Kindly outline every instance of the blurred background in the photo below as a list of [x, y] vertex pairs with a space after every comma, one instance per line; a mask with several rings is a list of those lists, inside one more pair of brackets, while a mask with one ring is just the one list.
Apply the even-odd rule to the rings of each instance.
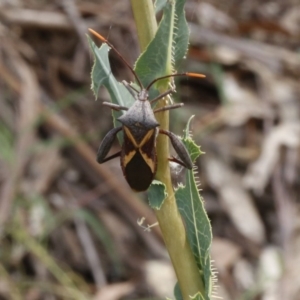
[[[147, 204], [145, 194], [133, 194], [124, 180], [118, 158], [100, 166], [95, 161], [96, 151], [103, 137], [112, 127], [111, 111], [100, 103], [110, 100], [107, 91], [101, 88], [97, 102], [90, 89], [90, 73], [93, 58], [88, 48], [86, 36], [88, 26], [106, 36], [133, 66], [139, 52], [136, 30], [129, 1], [21, 0], [0, 0], [0, 260], [0, 299], [42, 300], [69, 299], [113, 300], [118, 299], [163, 299], [167, 296], [172, 297], [172, 289], [176, 280], [157, 225], [148, 231], [143, 228], [156, 222], [154, 215]], [[194, 138], [205, 154], [197, 161], [202, 192], [213, 229], [212, 257], [218, 273], [218, 295], [226, 299], [300, 300], [300, 76], [300, 0], [270, 1], [247, 0], [209, 1], [187, 0], [186, 13], [191, 30], [189, 52], [179, 71], [199, 72], [207, 75], [206, 79], [179, 78], [175, 101], [185, 102], [184, 108], [170, 112], [171, 130], [180, 136], [189, 116], [196, 115], [191, 125]], [[110, 55], [113, 72], [119, 80], [132, 80], [130, 72], [112, 51]], [[120, 146], [116, 142], [111, 152], [117, 152]]]

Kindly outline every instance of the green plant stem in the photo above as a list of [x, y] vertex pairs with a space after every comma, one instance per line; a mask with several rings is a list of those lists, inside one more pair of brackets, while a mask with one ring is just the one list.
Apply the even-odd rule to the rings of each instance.
[[142, 52], [144, 51], [149, 43], [153, 38], [156, 32], [157, 28], [157, 24], [155, 16], [154, 8], [152, 0], [131, 0], [131, 3], [134, 16], [137, 29], [139, 44]]
[[[169, 150], [169, 143], [168, 138], [164, 135], [159, 135], [157, 141], [158, 168], [156, 178], [166, 185], [168, 196], [160, 210], [155, 211], [164, 239], [168, 251], [174, 268], [176, 273], [183, 299], [190, 300], [190, 296], [194, 295], [200, 291], [204, 294], [204, 287], [194, 257], [187, 239], [185, 228], [178, 210], [171, 180], [168, 160]], [[131, 2], [140, 41], [141, 48], [143, 51], [153, 38], [155, 34], [154, 28], [157, 28], [152, 1], [148, 0], [131, 0]], [[156, 114], [157, 119], [162, 129], [168, 130], [169, 126], [169, 113], [167, 111]], [[162, 99], [157, 107], [165, 106], [166, 99]]]

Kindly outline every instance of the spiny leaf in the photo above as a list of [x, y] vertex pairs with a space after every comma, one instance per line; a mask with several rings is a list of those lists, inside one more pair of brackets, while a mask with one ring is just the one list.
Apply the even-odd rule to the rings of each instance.
[[205, 298], [199, 293], [196, 294], [190, 297], [191, 300], [205, 300]]
[[[199, 193], [195, 176], [194, 171], [187, 171], [186, 178], [186, 185], [178, 188], [175, 195], [179, 210], [185, 222], [187, 231], [187, 235], [199, 270], [199, 274], [201, 274], [205, 287], [206, 292], [205, 297], [206, 300], [210, 300], [212, 276], [210, 258], [210, 248], [212, 239], [212, 235], [210, 223], [204, 207], [203, 199]], [[201, 154], [199, 147], [194, 142], [188, 134], [189, 130], [190, 119], [186, 128], [186, 132], [183, 141], [189, 152], [193, 161]], [[200, 298], [192, 298], [195, 299], [202, 299]]]
[[[183, 300], [182, 295], [180, 290], [179, 285], [177, 282], [174, 289], [174, 295], [176, 300]], [[190, 296], [190, 300], [205, 300], [205, 298], [203, 298], [203, 297], [200, 292], [192, 296]]]
[[184, 6], [185, 4], [185, 0], [178, 0], [176, 1], [175, 10], [175, 15], [176, 15], [174, 27], [174, 56], [175, 68], [177, 68], [180, 63], [185, 57], [187, 52], [189, 40], [189, 30], [187, 22], [185, 16]]
[[193, 162], [195, 161], [197, 157], [198, 157], [205, 152], [201, 152], [200, 148], [194, 141], [190, 136], [189, 130], [191, 121], [194, 117], [195, 116], [191, 116], [187, 123], [184, 133], [183, 141], [186, 147]]

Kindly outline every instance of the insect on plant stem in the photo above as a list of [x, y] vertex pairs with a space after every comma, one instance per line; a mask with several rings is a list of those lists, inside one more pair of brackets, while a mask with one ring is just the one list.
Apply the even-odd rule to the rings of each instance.
[[[140, 192], [148, 189], [155, 176], [157, 168], [156, 141], [158, 134], [163, 134], [169, 137], [171, 143], [179, 158], [169, 158], [169, 160], [177, 163], [191, 170], [193, 166], [192, 161], [186, 148], [179, 137], [173, 133], [159, 128], [159, 124], [155, 117], [156, 113], [182, 107], [183, 103], [169, 105], [153, 110], [151, 104], [175, 91], [174, 86], [170, 89], [149, 101], [149, 90], [153, 84], [160, 80], [180, 76], [184, 76], [200, 78], [206, 77], [202, 74], [192, 73], [187, 72], [165, 75], [155, 79], [145, 88], [135, 71], [118, 51], [110, 42], [98, 33], [89, 28], [90, 32], [115, 51], [115, 52], [131, 71], [140, 87], [140, 92], [129, 84], [123, 81], [124, 86], [128, 89], [135, 99], [135, 101], [132, 106], [128, 108], [114, 103], [104, 102], [103, 104], [114, 110], [120, 111], [121, 110], [125, 111], [123, 115], [117, 119], [122, 125], [112, 129], [107, 133], [99, 147], [97, 154], [97, 160], [100, 164], [119, 156], [124, 176], [131, 188], [135, 191]], [[107, 157], [109, 151], [118, 132], [123, 131], [123, 143], [119, 152]]]

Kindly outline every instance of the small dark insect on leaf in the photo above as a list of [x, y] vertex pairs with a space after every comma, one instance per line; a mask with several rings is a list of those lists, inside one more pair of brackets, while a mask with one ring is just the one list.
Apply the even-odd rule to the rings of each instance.
[[[145, 88], [136, 73], [114, 46], [98, 33], [89, 28], [90, 32], [113, 49], [116, 53], [132, 72], [140, 88], [139, 91], [127, 82], [122, 82], [136, 100], [130, 108], [111, 103], [105, 102], [103, 104], [117, 111], [122, 110], [127, 111], [118, 119], [122, 126], [111, 129], [105, 136], [97, 152], [97, 161], [101, 164], [116, 157], [120, 156], [122, 170], [125, 178], [132, 189], [138, 192], [147, 190], [154, 178], [157, 168], [156, 141], [158, 134], [164, 134], [169, 137], [172, 145], [180, 159], [172, 158], [168, 159], [192, 170], [193, 165], [192, 161], [185, 147], [180, 139], [174, 133], [159, 128], [159, 124], [155, 117], [156, 113], [181, 107], [184, 103], [170, 105], [153, 110], [151, 106], [158, 100], [174, 92], [174, 88], [170, 89], [150, 101], [148, 91], [154, 83], [162, 79], [178, 76], [186, 76], [202, 78], [206, 76], [201, 74], [191, 73], [179, 73], [163, 76], [155, 79]], [[110, 156], [106, 157], [119, 130], [123, 132], [123, 143], [120, 151]]]

